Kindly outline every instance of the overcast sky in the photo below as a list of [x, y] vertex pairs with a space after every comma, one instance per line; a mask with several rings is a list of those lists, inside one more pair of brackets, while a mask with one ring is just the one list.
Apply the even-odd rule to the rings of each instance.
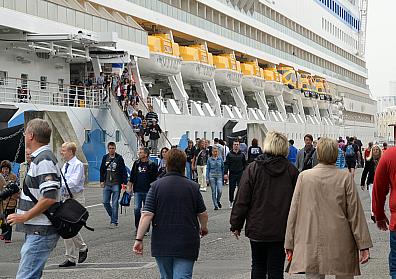
[[389, 92], [389, 80], [396, 80], [396, 75], [393, 69], [396, 65], [396, 34], [395, 30], [396, 24], [396, 13], [396, 0], [369, 0], [367, 33], [366, 50], [366, 57], [369, 74], [368, 82], [373, 96], [387, 95]]

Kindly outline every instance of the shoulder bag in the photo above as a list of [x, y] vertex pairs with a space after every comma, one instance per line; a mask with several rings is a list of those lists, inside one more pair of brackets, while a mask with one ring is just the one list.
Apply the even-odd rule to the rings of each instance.
[[[69, 195], [69, 198], [63, 201], [58, 202], [53, 205], [43, 213], [50, 221], [55, 228], [58, 234], [64, 239], [68, 239], [76, 236], [83, 226], [89, 230], [94, 232], [94, 229], [86, 225], [87, 220], [89, 216], [89, 213], [86, 208], [73, 198], [73, 196], [62, 172], [60, 172]], [[38, 201], [31, 193], [26, 184], [27, 183], [23, 183], [23, 192], [36, 204]]]

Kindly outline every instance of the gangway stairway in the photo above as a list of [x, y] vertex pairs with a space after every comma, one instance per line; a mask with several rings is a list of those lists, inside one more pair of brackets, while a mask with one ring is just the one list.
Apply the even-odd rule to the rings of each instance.
[[[143, 111], [142, 112], [145, 116], [148, 112], [148, 104], [144, 101], [150, 99], [149, 92], [144, 83], [141, 77], [139, 67], [136, 59], [133, 59], [129, 65], [130, 67], [130, 71], [136, 84], [136, 90], [138, 94], [139, 98], [139, 104], [138, 108]], [[166, 133], [161, 133], [160, 138], [158, 142], [158, 146], [161, 150], [162, 147], [171, 147], [172, 145], [171, 141], [169, 139], [165, 134]], [[162, 130], [163, 127], [161, 127], [161, 123], [159, 123], [159, 124]]]
[[[169, 139], [166, 135], [163, 129], [163, 127], [161, 127], [161, 123], [159, 123], [159, 125], [163, 131], [164, 132], [160, 134], [160, 138], [158, 141], [158, 148], [161, 149], [162, 147], [166, 147], [170, 148], [172, 145], [171, 141]], [[148, 106], [146, 102], [139, 97], [140, 102], [139, 103], [139, 109], [142, 110], [143, 115], [146, 115], [148, 112]], [[158, 155], [160, 154], [156, 154], [154, 155]]]
[[[125, 139], [128, 144], [129, 150], [133, 156], [132, 160], [138, 158], [138, 149], [142, 146], [142, 142], [136, 132], [135, 132], [129, 119], [125, 114], [125, 113], [119, 105], [116, 99], [113, 94], [110, 99], [110, 110], [112, 117], [116, 123], [119, 128], [122, 135]], [[162, 133], [158, 142], [159, 149], [166, 146], [169, 147], [171, 146], [171, 143], [164, 133]], [[146, 103], [140, 98], [139, 107], [142, 111], [145, 115], [148, 111], [148, 107]], [[157, 153], [152, 155], [158, 155]]]
[[138, 137], [134, 131], [131, 124], [129, 120], [122, 109], [119, 105], [114, 96], [110, 96], [110, 109], [111, 115], [126, 142], [127, 142], [129, 150], [134, 158], [131, 159], [136, 159], [140, 145]]

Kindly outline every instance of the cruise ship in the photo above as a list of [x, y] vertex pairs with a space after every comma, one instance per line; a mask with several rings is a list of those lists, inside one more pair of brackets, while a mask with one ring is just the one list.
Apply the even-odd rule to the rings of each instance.
[[321, 136], [338, 137], [357, 136], [365, 143], [374, 138], [376, 103], [371, 97], [367, 82], [368, 76], [364, 54], [367, 19], [367, 0], [301, 0], [297, 1], [261, 0], [0, 0], [0, 124], [3, 129], [15, 129], [31, 118], [39, 116], [49, 120], [55, 131], [51, 145], [57, 151], [63, 141], [75, 141], [80, 145], [78, 156], [88, 165], [89, 181], [98, 181], [100, 160], [106, 152], [106, 142], [113, 141], [117, 143], [117, 151], [125, 157], [128, 166], [136, 158], [139, 142], [127, 118], [113, 96], [109, 96], [100, 87], [82, 85], [89, 77], [95, 80], [103, 71], [104, 75], [121, 75], [123, 70], [135, 84], [140, 99], [139, 108], [146, 114], [148, 104], [159, 114], [159, 123], [163, 131], [160, 145], [184, 145], [187, 138], [228, 139], [236, 135], [246, 135], [249, 142], [253, 136], [262, 139], [269, 130], [282, 131], [301, 148], [304, 134], [309, 133], [316, 138]]

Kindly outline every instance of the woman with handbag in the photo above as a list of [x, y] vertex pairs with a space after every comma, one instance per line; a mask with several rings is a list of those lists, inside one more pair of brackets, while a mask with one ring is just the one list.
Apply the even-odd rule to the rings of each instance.
[[[18, 194], [14, 194], [10, 197], [2, 201], [4, 218], [6, 219], [8, 215], [15, 213], [19, 194], [17, 193]], [[6, 160], [5, 160], [1, 162], [0, 167], [2, 176], [3, 176], [6, 183], [12, 182], [16, 182], [17, 178], [15, 174], [11, 173], [11, 165], [10, 161]], [[2, 232], [0, 236], [0, 240], [4, 240], [6, 244], [12, 243], [12, 226], [4, 222], [1, 226]]]

